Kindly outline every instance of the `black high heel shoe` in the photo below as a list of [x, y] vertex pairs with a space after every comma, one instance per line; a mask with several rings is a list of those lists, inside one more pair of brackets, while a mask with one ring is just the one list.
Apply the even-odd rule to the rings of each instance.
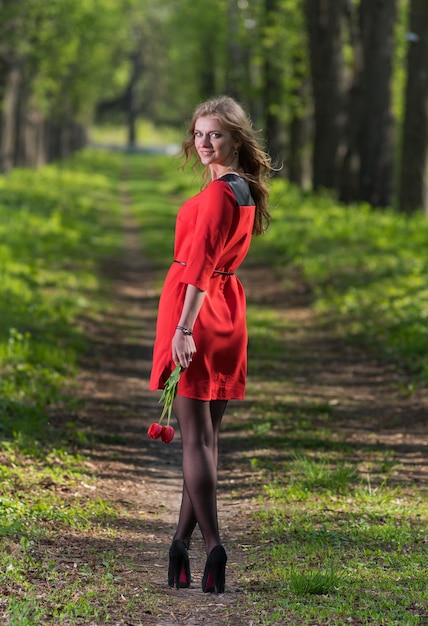
[[174, 540], [169, 551], [168, 583], [170, 587], [176, 587], [176, 589], [190, 587], [191, 580], [190, 571], [190, 566], [188, 552], [187, 548], [184, 542], [180, 540]]
[[225, 572], [227, 557], [224, 547], [218, 544], [210, 553], [206, 562], [202, 583], [202, 590], [206, 593], [213, 592], [217, 594], [224, 592], [225, 584]]

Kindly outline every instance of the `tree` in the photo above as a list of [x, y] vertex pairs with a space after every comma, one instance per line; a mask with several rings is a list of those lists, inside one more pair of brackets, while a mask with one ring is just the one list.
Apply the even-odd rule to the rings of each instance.
[[[264, 130], [267, 147], [274, 164], [280, 167], [285, 163], [285, 145], [284, 82], [285, 60], [283, 34], [283, 26], [284, 14], [281, 0], [264, 0], [264, 15], [262, 33], [263, 57], [263, 73], [264, 87], [263, 92]], [[281, 167], [280, 173], [285, 174], [285, 168]]]
[[0, 105], [1, 111], [0, 134], [0, 161], [2, 170], [6, 170], [16, 165], [33, 165], [65, 156], [72, 150], [82, 147], [86, 139], [85, 126], [90, 121], [95, 101], [111, 78], [114, 62], [111, 43], [121, 16], [121, 3], [127, 0], [86, 0], [84, 4], [76, 0], [52, 0], [48, 3], [42, 3], [37, 0], [0, 0]]
[[308, 38], [305, 26], [305, 14], [300, 0], [283, 0], [284, 17], [282, 33], [286, 30], [287, 36], [282, 35], [285, 41], [285, 52], [284, 92], [283, 99], [286, 104], [286, 119], [287, 143], [286, 166], [285, 171], [290, 181], [302, 187], [310, 176], [310, 163], [307, 157], [309, 153], [308, 147], [310, 134], [310, 117], [312, 110], [310, 103], [310, 80], [308, 50]]
[[368, 202], [374, 206], [388, 206], [392, 203], [394, 151], [394, 130], [391, 103], [392, 62], [394, 45], [394, 31], [396, 15], [397, 0], [361, 0], [360, 9], [360, 19], [362, 36], [364, 61], [362, 73], [362, 119], [360, 141], [359, 199]]
[[397, 0], [361, 0], [358, 8], [349, 3], [347, 11], [351, 44], [353, 53], [353, 75], [346, 106], [348, 113], [346, 136], [346, 148], [343, 164], [340, 189], [340, 199], [346, 202], [362, 200], [374, 206], [388, 206], [392, 201], [394, 162], [394, 136], [395, 126], [392, 111], [392, 97], [391, 90]]
[[428, 215], [428, 3], [424, 0], [411, 0], [410, 15], [410, 24], [408, 56], [408, 70], [406, 91], [405, 114], [401, 160], [400, 191], [400, 210], [409, 212], [423, 208]]
[[305, 10], [309, 39], [311, 76], [314, 106], [313, 185], [315, 189], [325, 187], [335, 189], [338, 184], [339, 161], [340, 147], [343, 133], [345, 80], [343, 21], [345, 4], [343, 0], [305, 0]]

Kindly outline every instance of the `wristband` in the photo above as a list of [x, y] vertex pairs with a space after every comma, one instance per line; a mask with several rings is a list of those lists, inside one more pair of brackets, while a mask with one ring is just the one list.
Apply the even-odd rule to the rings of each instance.
[[191, 329], [179, 325], [175, 328], [178, 330], [181, 330], [185, 336], [186, 335], [190, 336], [193, 334]]

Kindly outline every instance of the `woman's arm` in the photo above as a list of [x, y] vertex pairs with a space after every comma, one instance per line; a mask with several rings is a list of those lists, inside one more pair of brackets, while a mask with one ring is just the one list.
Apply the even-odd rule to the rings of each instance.
[[[192, 330], [202, 305], [206, 292], [199, 289], [193, 285], [188, 284], [185, 296], [182, 312], [179, 321], [177, 325]], [[180, 363], [182, 367], [187, 368], [191, 360], [192, 356], [196, 351], [196, 346], [192, 335], [185, 335], [182, 330], [177, 329], [172, 340], [172, 358], [176, 364]]]

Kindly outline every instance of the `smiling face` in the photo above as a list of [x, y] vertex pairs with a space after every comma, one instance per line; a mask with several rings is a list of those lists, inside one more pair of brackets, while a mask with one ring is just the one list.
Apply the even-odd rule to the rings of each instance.
[[214, 116], [205, 116], [197, 119], [195, 124], [194, 135], [194, 143], [196, 151], [202, 164], [209, 167], [214, 178], [221, 176], [226, 172], [236, 168], [238, 164], [238, 158], [235, 152], [238, 147], [237, 142], [233, 140], [232, 134], [222, 127], [220, 120]]

